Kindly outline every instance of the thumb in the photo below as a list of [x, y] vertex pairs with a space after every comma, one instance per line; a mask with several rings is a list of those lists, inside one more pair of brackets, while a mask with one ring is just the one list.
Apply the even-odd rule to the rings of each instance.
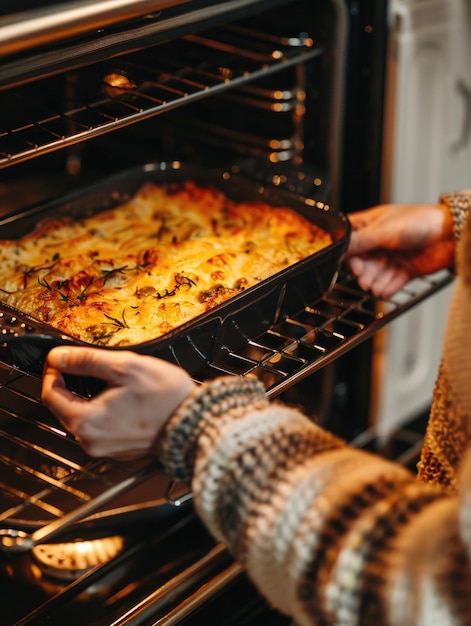
[[360, 230], [352, 230], [351, 233], [348, 247], [345, 256], [347, 258], [364, 254], [379, 249], [385, 243], [379, 240], [377, 230], [366, 227]]
[[110, 357], [109, 353], [97, 348], [79, 347], [71, 347], [59, 346], [52, 349], [47, 355], [46, 364], [66, 374], [95, 377], [108, 382], [116, 382], [116, 372], [110, 368]]

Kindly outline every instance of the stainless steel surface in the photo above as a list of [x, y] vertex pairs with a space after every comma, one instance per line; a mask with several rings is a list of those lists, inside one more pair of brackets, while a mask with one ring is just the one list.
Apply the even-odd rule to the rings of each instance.
[[107, 26], [160, 11], [161, 9], [186, 3], [191, 0], [84, 0], [75, 2], [68, 2], [50, 7], [34, 8], [26, 12], [0, 19], [0, 49], [3, 56], [25, 50], [32, 47], [51, 43], [95, 30], [100, 30]]

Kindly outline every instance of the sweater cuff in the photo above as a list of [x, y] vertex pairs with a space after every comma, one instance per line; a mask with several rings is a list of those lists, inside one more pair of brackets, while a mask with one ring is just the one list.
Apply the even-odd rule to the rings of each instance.
[[448, 207], [452, 215], [454, 226], [454, 232], [456, 241], [459, 242], [461, 238], [464, 223], [467, 215], [471, 207], [471, 189], [458, 192], [441, 194], [440, 198], [440, 202]]
[[158, 456], [165, 472], [173, 478], [191, 485], [194, 462], [196, 455], [198, 439], [208, 422], [224, 417], [231, 413], [233, 417], [245, 414], [248, 406], [259, 408], [268, 405], [268, 401], [263, 384], [255, 378], [228, 376], [204, 383], [193, 391], [169, 419], [164, 430], [153, 445], [153, 450]]

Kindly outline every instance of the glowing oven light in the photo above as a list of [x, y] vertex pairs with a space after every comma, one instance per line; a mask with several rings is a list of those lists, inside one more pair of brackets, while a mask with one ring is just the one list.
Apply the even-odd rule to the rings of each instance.
[[50, 577], [59, 580], [74, 580], [95, 567], [106, 563], [115, 557], [123, 550], [124, 540], [122, 536], [111, 536], [99, 539], [40, 545], [33, 548], [32, 555], [41, 572]]

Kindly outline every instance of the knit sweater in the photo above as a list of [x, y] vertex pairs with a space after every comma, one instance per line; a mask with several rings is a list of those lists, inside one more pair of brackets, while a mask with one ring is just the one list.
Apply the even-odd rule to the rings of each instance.
[[[443, 410], [435, 406], [435, 415], [421, 463], [421, 474], [437, 484], [426, 484], [405, 468], [367, 452], [355, 449], [309, 420], [299, 411], [267, 398], [262, 383], [251, 377], [225, 377], [200, 385], [175, 412], [157, 443], [157, 451], [167, 473], [191, 484], [197, 513], [216, 539], [222, 541], [245, 568], [249, 577], [275, 608], [293, 617], [298, 626], [470, 626], [471, 618], [471, 450], [467, 449], [471, 385], [469, 380], [471, 340], [464, 331], [468, 306], [471, 302], [471, 244], [469, 254], [464, 254], [450, 319], [459, 318], [446, 339], [441, 375], [446, 377], [437, 388], [445, 402]], [[455, 404], [449, 428], [447, 412]], [[464, 239], [471, 242], [471, 222]], [[446, 489], [438, 484], [445, 477]], [[450, 493], [451, 482], [457, 487]], [[433, 467], [429, 474], [428, 461]]]
[[471, 225], [470, 220], [465, 221], [471, 207], [471, 190], [462, 192], [442, 195], [441, 199], [449, 208], [454, 218], [459, 276], [450, 308], [438, 378], [435, 385], [434, 396], [420, 461], [418, 465], [418, 475], [424, 481], [447, 488], [451, 492], [456, 492], [458, 472], [465, 451], [470, 440], [471, 426], [469, 420], [471, 405], [469, 394], [471, 390], [471, 366], [468, 355], [471, 353], [466, 348], [466, 341], [470, 326], [468, 319], [471, 289]]

